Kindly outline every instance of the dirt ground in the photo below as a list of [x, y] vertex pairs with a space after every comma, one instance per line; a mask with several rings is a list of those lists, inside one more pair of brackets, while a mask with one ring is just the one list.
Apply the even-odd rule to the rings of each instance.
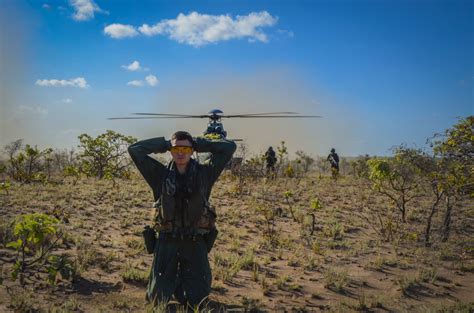
[[[441, 206], [435, 217], [432, 233], [432, 246], [424, 247], [423, 236], [429, 199], [421, 196], [409, 205], [406, 223], [393, 224], [394, 239], [387, 241], [379, 234], [376, 217], [371, 211], [390, 212], [391, 204], [382, 196], [373, 192], [354, 177], [346, 176], [335, 182], [329, 177], [311, 173], [302, 178], [288, 178], [247, 180], [240, 187], [238, 179], [229, 173], [224, 173], [214, 187], [211, 201], [217, 207], [219, 236], [209, 256], [213, 274], [213, 281], [210, 302], [201, 308], [205, 311], [219, 312], [262, 311], [293, 312], [340, 312], [353, 311], [376, 312], [474, 312], [474, 207], [471, 202], [457, 207], [452, 218], [452, 230], [449, 242], [440, 242], [441, 219], [445, 209]], [[137, 176], [130, 180], [118, 181], [115, 187], [111, 182], [83, 178], [75, 185], [70, 181], [45, 184], [13, 185], [8, 193], [0, 193], [0, 283], [0, 312], [153, 312], [145, 300], [146, 281], [153, 257], [145, 252], [141, 231], [152, 219], [152, 194], [144, 180]], [[24, 288], [17, 280], [13, 281], [10, 274], [16, 256], [15, 251], [4, 247], [12, 238], [10, 222], [16, 215], [28, 212], [43, 212], [57, 215], [61, 220], [65, 234], [54, 254], [68, 255], [77, 274], [73, 281], [58, 277], [54, 285], [46, 282], [44, 270], [27, 273]], [[179, 306], [170, 305], [167, 310], [184, 311]], [[315, 199], [319, 199], [320, 207], [313, 205]]]

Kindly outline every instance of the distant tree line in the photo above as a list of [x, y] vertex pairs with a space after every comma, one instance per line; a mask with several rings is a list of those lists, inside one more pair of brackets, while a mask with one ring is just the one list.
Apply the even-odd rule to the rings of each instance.
[[82, 134], [78, 137], [80, 142], [77, 152], [73, 150], [55, 150], [48, 148], [42, 150], [29, 144], [24, 144], [22, 139], [17, 140], [4, 147], [5, 160], [0, 165], [0, 173], [3, 177], [4, 184], [9, 179], [24, 184], [39, 182], [45, 183], [52, 180], [53, 176], [72, 177], [74, 182], [82, 175], [89, 177], [95, 177], [99, 179], [109, 179], [126, 178], [130, 177], [131, 163], [126, 148], [137, 140], [133, 137], [123, 135], [108, 129], [105, 133], [99, 135], [95, 138], [87, 134]]

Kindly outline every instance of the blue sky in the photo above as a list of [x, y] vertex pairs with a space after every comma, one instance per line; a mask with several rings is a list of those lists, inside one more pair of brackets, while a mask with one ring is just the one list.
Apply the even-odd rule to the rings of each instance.
[[125, 116], [134, 111], [201, 114], [218, 107], [229, 114], [288, 110], [324, 116], [316, 120], [225, 120], [224, 125], [232, 138], [244, 138], [252, 152], [261, 152], [269, 145], [277, 146], [284, 139], [291, 152], [302, 150], [312, 154], [325, 155], [332, 146], [343, 155], [387, 155], [392, 146], [403, 143], [423, 148], [426, 138], [453, 125], [458, 118], [474, 114], [474, 6], [472, 1], [175, 1], [103, 1], [99, 0], [35, 1], [0, 0], [1, 88], [1, 146], [22, 137], [25, 142], [43, 147], [72, 148], [78, 144], [77, 136], [82, 133], [97, 135], [109, 129], [140, 138], [163, 135], [168, 136], [177, 129], [187, 129], [197, 136], [204, 130], [206, 121], [161, 120], [141, 121], [108, 121], [106, 117]]

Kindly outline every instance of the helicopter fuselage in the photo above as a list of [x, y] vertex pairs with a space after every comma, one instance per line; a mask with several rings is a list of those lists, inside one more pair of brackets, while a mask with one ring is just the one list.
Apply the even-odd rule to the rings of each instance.
[[210, 119], [210, 120], [204, 133], [204, 135], [215, 134], [221, 136], [222, 138], [226, 138], [227, 134], [227, 133], [224, 129], [223, 125], [220, 121], [220, 117], [219, 119]]

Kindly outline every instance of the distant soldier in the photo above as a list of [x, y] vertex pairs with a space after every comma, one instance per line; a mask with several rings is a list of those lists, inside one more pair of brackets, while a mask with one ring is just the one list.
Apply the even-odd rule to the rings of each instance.
[[266, 152], [265, 155], [266, 166], [266, 170], [267, 174], [271, 174], [274, 175], [275, 171], [275, 166], [277, 159], [276, 154], [272, 147], [270, 146]]
[[339, 173], [339, 157], [334, 148], [332, 148], [331, 151], [332, 152], [328, 155], [327, 159], [330, 163], [331, 167], [332, 178], [336, 179]]

